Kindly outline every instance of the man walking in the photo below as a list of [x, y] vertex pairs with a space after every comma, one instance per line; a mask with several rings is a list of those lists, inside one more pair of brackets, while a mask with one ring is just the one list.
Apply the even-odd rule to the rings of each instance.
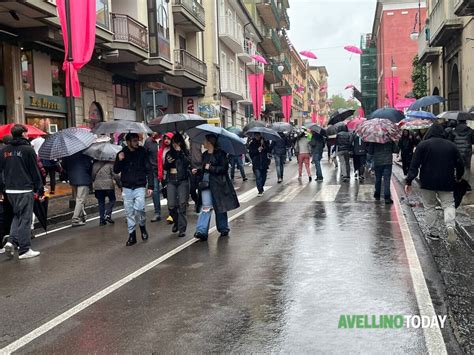
[[422, 198], [426, 214], [426, 220], [429, 230], [429, 238], [433, 240], [440, 240], [439, 234], [434, 229], [437, 217], [436, 207], [439, 199], [444, 213], [444, 219], [447, 230], [449, 243], [456, 241], [455, 226], [455, 209], [453, 192], [455, 181], [455, 175], [458, 180], [462, 178], [464, 171], [464, 166], [461, 154], [455, 145], [445, 138], [445, 133], [442, 125], [434, 124], [427, 133], [424, 139], [417, 147], [414, 154], [406, 180], [406, 184], [405, 189], [406, 193], [410, 193], [412, 189], [411, 185], [413, 180], [417, 177], [420, 169], [420, 183]]
[[239, 169], [241, 177], [242, 177], [243, 181], [247, 181], [247, 180], [244, 168], [242, 157], [242, 155], [229, 155], [230, 171], [230, 176], [232, 181], [234, 180], [235, 174], [235, 170], [236, 166]]
[[271, 151], [275, 161], [276, 170], [278, 183], [280, 183], [283, 181], [284, 169], [284, 164], [286, 159], [287, 151], [287, 144], [283, 133], [279, 132], [279, 134], [282, 139], [280, 140], [273, 141], [271, 145]]
[[146, 228], [145, 201], [147, 184], [148, 186], [148, 196], [151, 196], [153, 192], [153, 176], [145, 148], [139, 146], [139, 134], [129, 133], [125, 137], [127, 146], [120, 152], [117, 155], [114, 167], [114, 173], [121, 174], [121, 180], [123, 188], [123, 193], [124, 207], [127, 219], [128, 231], [129, 237], [126, 246], [130, 246], [136, 244], [136, 218], [138, 218], [138, 222], [141, 232], [141, 236], [144, 241], [148, 239], [148, 234]]
[[347, 126], [343, 125], [340, 130], [337, 134], [336, 139], [336, 154], [339, 159], [341, 174], [343, 182], [346, 182], [350, 180], [350, 153], [352, 149], [351, 140], [351, 135], [348, 130]]
[[323, 177], [321, 165], [321, 161], [323, 156], [323, 152], [326, 144], [326, 138], [321, 134], [314, 131], [310, 143], [312, 157], [312, 161], [315, 165], [316, 169], [316, 181], [323, 181]]
[[390, 184], [392, 172], [393, 155], [399, 152], [398, 145], [394, 142], [388, 142], [384, 144], [374, 143], [370, 143], [368, 153], [372, 156], [375, 174], [375, 190], [374, 197], [376, 201], [380, 200], [381, 196], [382, 178], [384, 181], [384, 194], [385, 204], [393, 204], [393, 200], [391, 199]]
[[13, 210], [13, 220], [11, 225], [9, 238], [4, 247], [6, 253], [9, 257], [13, 257], [16, 249], [19, 248], [19, 259], [33, 258], [41, 254], [31, 249], [31, 239], [30, 228], [32, 220], [34, 199], [34, 193], [40, 198], [44, 195], [44, 188], [37, 164], [35, 151], [30, 145], [27, 139], [27, 129], [24, 125], [15, 124], [11, 130], [13, 140], [2, 151], [2, 155], [0, 158], [0, 187], [2, 194], [1, 199], [5, 192]]
[[156, 131], [147, 138], [145, 142], [144, 147], [146, 151], [148, 160], [153, 173], [153, 185], [154, 187], [152, 197], [154, 208], [154, 216], [151, 220], [151, 222], [157, 222], [161, 220], [161, 215], [160, 192], [160, 184], [158, 178], [158, 155], [159, 145], [158, 143], [159, 135]]
[[354, 167], [355, 177], [359, 179], [360, 182], [363, 182], [365, 178], [365, 169], [367, 158], [367, 144], [363, 141], [361, 137], [354, 132], [351, 138], [352, 143], [353, 163]]
[[252, 162], [252, 166], [256, 179], [256, 183], [258, 191], [258, 197], [263, 196], [264, 191], [264, 187], [267, 177], [267, 172], [270, 162], [268, 155], [270, 151], [268, 143], [260, 134], [261, 133], [256, 133], [254, 137], [249, 146], [249, 152]]
[[455, 144], [459, 151], [463, 159], [465, 171], [464, 176], [465, 180], [469, 181], [470, 177], [470, 173], [472, 156], [472, 146], [474, 143], [474, 132], [467, 124], [466, 120], [459, 120], [455, 128], [450, 131], [448, 138], [450, 140]]
[[72, 188], [73, 194], [75, 198], [75, 207], [72, 219], [72, 227], [77, 227], [85, 225], [86, 223], [85, 201], [89, 192], [90, 185], [92, 184], [92, 166], [93, 166], [91, 158], [81, 152], [75, 154], [65, 158], [63, 161], [63, 166], [68, 175], [69, 182]]

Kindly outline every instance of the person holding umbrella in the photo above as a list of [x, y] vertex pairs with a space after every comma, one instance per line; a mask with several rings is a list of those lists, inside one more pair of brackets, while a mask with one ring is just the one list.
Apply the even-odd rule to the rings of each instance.
[[248, 149], [250, 157], [252, 161], [252, 166], [256, 179], [256, 183], [259, 197], [263, 196], [264, 191], [264, 187], [267, 177], [267, 171], [269, 167], [271, 161], [269, 157], [270, 149], [268, 141], [265, 140], [260, 133], [255, 133], [254, 137], [249, 145]]
[[163, 168], [166, 172], [168, 208], [173, 219], [174, 224], [172, 228], [173, 233], [179, 232], [179, 237], [185, 237], [187, 226], [186, 211], [189, 198], [189, 192], [190, 188], [189, 181], [191, 170], [191, 162], [189, 153], [184, 138], [180, 133], [175, 133], [171, 141], [171, 148], [166, 154]]
[[339, 159], [341, 170], [341, 175], [344, 182], [347, 182], [350, 178], [350, 152], [352, 151], [351, 138], [351, 132], [350, 134], [346, 125], [341, 125], [337, 134], [336, 139], [336, 149], [337, 153], [336, 154]]
[[374, 197], [376, 201], [379, 201], [381, 197], [382, 179], [384, 180], [384, 194], [385, 204], [393, 204], [393, 200], [391, 199], [390, 182], [392, 173], [393, 155], [398, 153], [399, 149], [397, 143], [393, 141], [385, 143], [369, 143], [368, 153], [372, 154], [375, 174], [375, 190]]
[[[121, 182], [123, 189], [124, 208], [126, 213], [129, 237], [125, 246], [131, 246], [136, 244], [136, 218], [138, 218], [138, 223], [140, 228], [142, 240], [146, 241], [149, 236], [146, 228], [145, 199], [147, 192], [150, 197], [153, 192], [153, 175], [149, 163], [145, 149], [139, 145], [139, 136], [135, 133], [128, 133], [125, 137], [127, 145], [122, 151], [117, 154], [113, 170], [115, 174], [121, 174]], [[146, 189], [148, 185], [148, 192]]]
[[318, 133], [316, 127], [312, 128], [313, 134], [310, 143], [309, 142], [311, 149], [312, 161], [315, 165], [316, 171], [316, 177], [317, 175], [316, 181], [323, 181], [323, 177], [321, 165], [321, 161], [323, 156], [323, 152], [326, 144], [326, 138], [323, 134], [323, 132], [320, 128]]
[[287, 149], [287, 142], [285, 136], [283, 132], [278, 132], [278, 133], [282, 139], [280, 140], [276, 140], [271, 143], [270, 149], [274, 158], [275, 162], [276, 169], [277, 175], [277, 182], [280, 183], [283, 181], [284, 169], [284, 164], [286, 159]]
[[[163, 168], [165, 160], [166, 155], [171, 147], [171, 141], [174, 135], [173, 133], [168, 132], [163, 135], [159, 145], [160, 146], [157, 155], [157, 177], [162, 187], [163, 187], [162, 192], [165, 199], [167, 194], [166, 190], [167, 188], [165, 178], [164, 170]], [[172, 224], [173, 222], [172, 217], [168, 215], [167, 219], [168, 223]]]
[[413, 137], [408, 130], [404, 129], [402, 132], [402, 136], [398, 144], [400, 151], [402, 162], [402, 168], [405, 176], [407, 176], [410, 166], [413, 155], [414, 146], [414, 141]]
[[158, 178], [158, 154], [159, 146], [158, 142], [160, 134], [156, 132], [149, 134], [149, 137], [145, 140], [144, 147], [147, 153], [149, 163], [152, 168], [154, 181], [154, 189], [152, 197], [154, 208], [155, 215], [151, 220], [151, 222], [157, 222], [161, 220], [160, 190], [160, 182]]
[[306, 128], [304, 128], [299, 135], [295, 145], [295, 153], [297, 157], [298, 165], [298, 179], [302, 179], [302, 175], [303, 163], [305, 166], [309, 181], [310, 182], [312, 181], [310, 165], [310, 154], [311, 150], [308, 139], [307, 134]]
[[465, 170], [464, 177], [466, 181], [470, 181], [472, 152], [472, 146], [474, 143], [474, 132], [467, 124], [466, 119], [461, 119], [463, 120], [458, 120], [458, 123], [454, 129], [452, 129], [448, 137], [448, 139], [456, 145], [460, 152], [463, 158]]

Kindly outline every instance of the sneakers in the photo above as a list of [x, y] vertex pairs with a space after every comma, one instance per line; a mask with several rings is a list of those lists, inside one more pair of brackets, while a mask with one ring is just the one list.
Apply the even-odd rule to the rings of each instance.
[[448, 239], [447, 239], [449, 243], [453, 243], [456, 242], [457, 238], [455, 230], [453, 227], [447, 227], [447, 229]]
[[315, 180], [318, 181], [323, 181], [323, 177], [319, 177]]
[[257, 195], [257, 197], [262, 197], [263, 196], [263, 192], [259, 192]]
[[112, 220], [111, 216], [106, 216], [105, 221], [111, 224], [114, 224], [115, 223], [113, 219]]
[[7, 242], [4, 247], [6, 255], [11, 258], [14, 257], [16, 247], [12, 244], [13, 243]]
[[435, 241], [439, 241], [440, 239], [440, 237], [441, 236], [437, 235], [431, 233], [427, 236], [428, 238], [429, 239]]
[[72, 223], [72, 227], [78, 227], [83, 226], [87, 223], [85, 222], [81, 220], [81, 221], [74, 222]]
[[245, 177], [243, 179], [244, 183], [246, 181], [248, 181], [248, 179], [249, 178]]
[[151, 222], [157, 222], [161, 221], [161, 217], [159, 215], [155, 215], [151, 220]]
[[282, 182], [282, 179], [278, 179], [277, 182], [278, 184]]
[[388, 205], [392, 204], [395, 202], [390, 198], [386, 198], [385, 200], [385, 204]]
[[308, 178], [309, 182], [312, 182], [312, 177], [310, 175]]
[[173, 223], [173, 218], [170, 216], [168, 216], [166, 220], [168, 224], [173, 224], [174, 222]]
[[36, 257], [40, 255], [40, 253], [39, 251], [35, 251], [31, 249], [28, 250], [28, 251], [23, 254], [19, 255], [19, 259], [27, 259]]

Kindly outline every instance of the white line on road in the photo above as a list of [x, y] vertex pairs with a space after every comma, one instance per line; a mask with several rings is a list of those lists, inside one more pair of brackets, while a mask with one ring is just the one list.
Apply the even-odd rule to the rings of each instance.
[[[245, 203], [250, 201], [254, 198], [257, 197], [258, 191], [256, 187], [244, 193], [239, 196], [238, 197], [240, 203]], [[273, 186], [264, 186], [264, 189], [265, 191], [271, 188]]]
[[[409, 268], [413, 283], [416, 298], [421, 317], [422, 316], [427, 316], [432, 320], [436, 315], [432, 301], [424, 276], [408, 225], [404, 215], [399, 201], [399, 197], [392, 182], [392, 190], [394, 193], [395, 208], [407, 256]], [[428, 328], [424, 327], [423, 329], [425, 341], [429, 354], [447, 354], [446, 346], [440, 329], [438, 327]]]
[[[194, 238], [184, 243], [162, 256], [149, 263], [132, 273], [102, 290], [63, 313], [59, 315], [3, 348], [0, 350], [0, 354], [9, 354], [23, 347], [39, 337], [67, 320], [100, 300], [118, 289], [142, 275], [156, 266], [170, 258], [199, 240]], [[234, 220], [251, 210], [256, 206], [252, 205], [237, 213], [229, 218], [229, 222]], [[212, 233], [216, 231], [216, 227], [209, 229], [209, 233]]]
[[336, 198], [339, 191], [341, 187], [341, 185], [324, 185], [322, 189], [315, 196], [312, 201], [315, 202], [331, 202], [335, 201]]
[[275, 196], [268, 202], [291, 202], [301, 191], [307, 187], [307, 185], [287, 185], [287, 187], [285, 187], [283, 191], [279, 191], [276, 196]]

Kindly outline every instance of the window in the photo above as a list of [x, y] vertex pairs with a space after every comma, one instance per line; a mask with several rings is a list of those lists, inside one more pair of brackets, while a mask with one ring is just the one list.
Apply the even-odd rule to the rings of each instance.
[[96, 0], [96, 24], [103, 27], [108, 29], [109, 27], [109, 17], [108, 0]]
[[113, 83], [114, 101], [114, 106], [118, 108], [130, 109], [134, 110], [136, 108], [135, 95], [135, 86], [131, 83], [119, 83]]
[[186, 38], [182, 37], [184, 36], [179, 35], [179, 49], [182, 50], [186, 50], [187, 46], [186, 42]]
[[53, 96], [65, 96], [65, 75], [63, 69], [62, 71], [61, 63], [57, 61], [51, 61], [51, 68], [52, 86], [52, 90]]
[[152, 57], [154, 57], [161, 55], [169, 58], [169, 43], [163, 43], [169, 40], [168, 18], [167, 5], [167, 0], [148, 0], [148, 24], [150, 48], [150, 53]]
[[23, 88], [26, 91], [34, 91], [34, 85], [33, 64], [32, 51], [27, 50], [29, 51], [22, 50], [21, 55], [21, 74], [22, 78]]

